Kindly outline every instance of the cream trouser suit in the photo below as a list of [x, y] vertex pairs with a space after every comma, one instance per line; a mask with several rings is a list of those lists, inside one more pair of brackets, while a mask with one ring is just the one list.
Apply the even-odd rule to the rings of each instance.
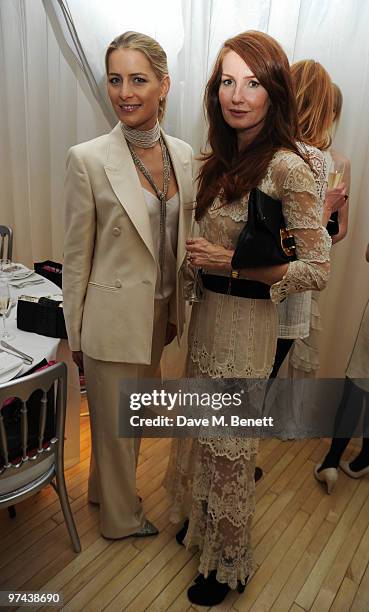
[[190, 227], [193, 207], [192, 150], [186, 143], [162, 133], [167, 146], [178, 187], [179, 209], [176, 269], [176, 288], [168, 300], [155, 301], [157, 265], [149, 214], [137, 172], [118, 123], [111, 133], [71, 148], [68, 155], [66, 185], [66, 218], [63, 275], [63, 304], [69, 344], [72, 351], [83, 351], [92, 432], [93, 460], [89, 485], [89, 499], [100, 503], [101, 529], [104, 536], [112, 538], [124, 537], [140, 530], [144, 523], [141, 506], [137, 498], [135, 473], [139, 443], [129, 439], [118, 438], [119, 380], [126, 378], [153, 377], [158, 371], [168, 321], [176, 325], [178, 340], [182, 334], [185, 310], [182, 293], [180, 269], [185, 258], [185, 241]]
[[141, 527], [144, 520], [142, 507], [136, 493], [136, 471], [140, 442], [140, 438], [118, 438], [118, 414], [120, 381], [129, 378], [155, 378], [159, 372], [161, 355], [164, 347], [165, 334], [168, 317], [168, 300], [155, 300], [154, 331], [152, 343], [152, 358], [151, 365], [138, 365], [99, 361], [84, 355], [84, 364], [91, 424], [93, 454], [91, 459], [88, 496], [89, 501], [100, 504], [101, 516], [101, 530], [104, 537], [115, 538], [123, 537], [138, 531]]

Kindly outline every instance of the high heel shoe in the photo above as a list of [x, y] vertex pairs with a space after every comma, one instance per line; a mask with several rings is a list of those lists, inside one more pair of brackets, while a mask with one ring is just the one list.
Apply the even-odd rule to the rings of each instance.
[[356, 479], [361, 477], [367, 474], [369, 474], [369, 466], [357, 471], [353, 471], [350, 467], [350, 462], [343, 461], [341, 460], [339, 464], [340, 468], [349, 476]]
[[175, 536], [178, 543], [179, 544], [184, 546], [183, 541], [187, 533], [189, 524], [189, 520], [187, 519], [186, 519], [181, 529]]
[[256, 484], [262, 477], [263, 475], [263, 470], [259, 467], [255, 466], [254, 478]]
[[142, 527], [138, 532], [134, 533], [126, 537], [143, 537], [148, 537], [156, 535], [160, 532], [159, 531], [149, 520], [145, 519], [144, 523]]
[[318, 470], [320, 469], [322, 464], [318, 464], [314, 470], [314, 475], [316, 479], [320, 482], [325, 483], [327, 487], [327, 493], [330, 494], [332, 493], [336, 484], [338, 477], [338, 473], [337, 469], [333, 467], [324, 469], [319, 472]]
[[[191, 603], [197, 605], [207, 606], [209, 607], [218, 605], [223, 601], [230, 590], [231, 590], [228, 584], [218, 582], [216, 579], [216, 569], [210, 572], [208, 577], [206, 579], [201, 573], [195, 580], [195, 584], [190, 587], [187, 592], [188, 598]], [[239, 582], [237, 586], [237, 591], [242, 594], [245, 590], [245, 586]]]

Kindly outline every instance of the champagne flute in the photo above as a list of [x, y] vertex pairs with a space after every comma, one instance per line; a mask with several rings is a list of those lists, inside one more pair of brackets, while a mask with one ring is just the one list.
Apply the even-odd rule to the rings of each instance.
[[11, 304], [10, 292], [8, 282], [4, 278], [0, 276], [0, 316], [2, 317], [3, 325], [3, 330], [0, 334], [0, 339], [5, 340], [13, 339], [13, 335], [6, 330], [6, 319], [10, 312]]
[[[183, 267], [183, 291], [184, 299], [191, 304], [201, 302], [203, 298], [203, 288], [201, 276], [201, 271], [199, 268], [195, 268], [191, 266], [187, 257]], [[189, 237], [191, 239], [199, 236], [199, 232], [197, 224], [192, 226], [192, 231]]]
[[340, 161], [336, 161], [332, 160], [329, 172], [328, 179], [328, 189], [331, 189], [339, 187], [339, 184], [342, 183], [344, 168], [344, 164]]

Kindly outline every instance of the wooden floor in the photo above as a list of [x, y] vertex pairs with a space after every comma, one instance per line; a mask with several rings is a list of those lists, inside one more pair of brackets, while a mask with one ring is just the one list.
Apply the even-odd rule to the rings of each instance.
[[[207, 610], [190, 606], [186, 596], [186, 589], [197, 573], [197, 557], [178, 545], [173, 536], [177, 529], [168, 523], [169, 501], [161, 485], [167, 461], [169, 440], [143, 440], [138, 472], [138, 487], [143, 498], [146, 515], [160, 528], [160, 534], [152, 538], [109, 541], [99, 536], [98, 507], [88, 504], [86, 495], [90, 444], [88, 418], [81, 417], [81, 462], [67, 471], [67, 486], [83, 549], [80, 555], [73, 553], [55, 492], [50, 488], [18, 505], [16, 519], [10, 520], [6, 511], [0, 513], [0, 590], [16, 589], [62, 593], [64, 598], [63, 610], [92, 612], [103, 610], [166, 611]], [[263, 612], [299, 612], [304, 611], [369, 612], [369, 477], [356, 481], [339, 473], [339, 487], [329, 497], [312, 475], [314, 465], [323, 455], [328, 443], [317, 440], [299, 442], [263, 441], [258, 463], [264, 469], [264, 476], [257, 486], [257, 507], [253, 530], [253, 540], [258, 568], [242, 596], [230, 593], [223, 604], [213, 609], [224, 612], [228, 610]]]

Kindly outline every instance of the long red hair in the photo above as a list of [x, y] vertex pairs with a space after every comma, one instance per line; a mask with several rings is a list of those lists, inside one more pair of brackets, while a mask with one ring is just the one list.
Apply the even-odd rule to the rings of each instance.
[[[195, 217], [199, 220], [222, 188], [224, 205], [240, 197], [258, 185], [266, 173], [269, 163], [277, 150], [282, 148], [290, 150], [301, 156], [295, 144], [299, 137], [296, 105], [291, 78], [289, 63], [286, 55], [277, 41], [267, 34], [256, 31], [247, 31], [227, 40], [218, 54], [214, 68], [206, 87], [204, 99], [205, 110], [208, 122], [208, 142], [211, 151], [202, 155], [203, 163], [198, 176], [199, 184]], [[243, 150], [238, 151], [236, 130], [230, 127], [224, 120], [219, 101], [218, 93], [221, 80], [223, 59], [228, 50], [232, 50], [243, 59], [269, 95], [270, 103], [264, 125], [252, 143]]]

